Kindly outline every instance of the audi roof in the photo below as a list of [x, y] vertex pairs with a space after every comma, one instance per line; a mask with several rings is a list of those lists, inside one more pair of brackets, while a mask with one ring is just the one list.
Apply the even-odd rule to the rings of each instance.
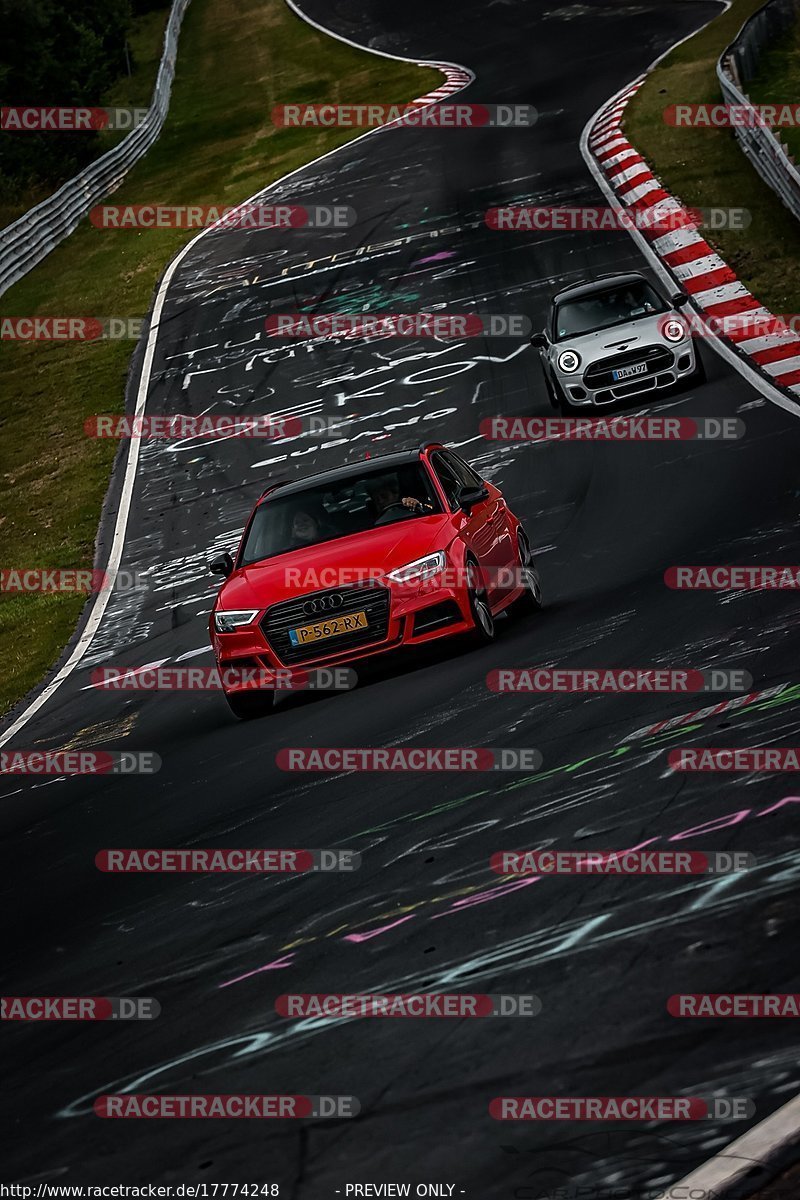
[[427, 450], [444, 448], [440, 442], [432, 442], [423, 444], [412, 450], [399, 451], [378, 455], [373, 458], [347, 464], [327, 470], [314, 473], [294, 481], [277, 481], [269, 486], [262, 494], [261, 500], [268, 500], [279, 491], [281, 496], [304, 491], [309, 487], [325, 481], [335, 483], [356, 475], [396, 468], [419, 460], [421, 454]]

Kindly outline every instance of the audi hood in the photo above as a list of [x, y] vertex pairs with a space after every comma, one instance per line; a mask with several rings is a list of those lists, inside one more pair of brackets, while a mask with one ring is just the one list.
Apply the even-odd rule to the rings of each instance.
[[287, 599], [325, 589], [354, 585], [371, 577], [379, 577], [437, 549], [446, 549], [455, 533], [454, 518], [460, 516], [458, 512], [415, 518], [295, 550], [238, 569], [224, 582], [214, 608], [237, 609], [262, 609]]

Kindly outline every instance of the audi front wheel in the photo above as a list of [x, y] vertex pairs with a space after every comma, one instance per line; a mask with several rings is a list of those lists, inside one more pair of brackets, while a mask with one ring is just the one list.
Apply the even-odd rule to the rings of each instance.
[[480, 569], [474, 560], [467, 560], [467, 584], [470, 609], [474, 625], [473, 638], [480, 644], [488, 644], [494, 641], [496, 633], [495, 622], [491, 609], [488, 596]]

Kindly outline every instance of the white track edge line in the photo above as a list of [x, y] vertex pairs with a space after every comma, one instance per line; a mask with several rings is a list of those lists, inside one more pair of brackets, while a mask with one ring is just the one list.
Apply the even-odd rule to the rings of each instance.
[[[0, 735], [0, 747], [7, 744], [43, 706], [71, 674], [88, 650], [100, 625], [111, 594], [111, 590], [98, 593], [89, 617], [66, 661], [41, 691], [22, 712]], [[188, 252], [200, 239], [213, 230], [212, 226], [203, 229], [182, 248], [168, 265], [158, 287], [153, 309], [137, 393], [134, 419], [144, 414], [161, 313], [174, 272]], [[105, 572], [114, 575], [122, 558], [138, 464], [141, 437], [131, 437], [111, 547]], [[419, 59], [390, 53], [361, 45], [341, 35], [331, 32], [304, 14], [293, 0], [284, 0], [288, 7], [301, 19], [321, 33], [363, 52], [390, 59], [440, 70], [449, 67], [464, 74], [465, 82], [457, 90], [461, 90], [475, 80], [475, 74], [468, 67], [455, 63]], [[369, 130], [278, 178], [235, 207], [242, 208], [281, 183], [365, 138], [383, 132], [380, 126]]]

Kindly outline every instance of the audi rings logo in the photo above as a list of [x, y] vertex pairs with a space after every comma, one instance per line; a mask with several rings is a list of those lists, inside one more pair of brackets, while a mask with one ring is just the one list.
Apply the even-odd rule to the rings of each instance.
[[305, 603], [302, 610], [308, 615], [314, 615], [335, 610], [340, 608], [345, 600], [341, 593], [334, 593], [329, 595], [318, 597]]

